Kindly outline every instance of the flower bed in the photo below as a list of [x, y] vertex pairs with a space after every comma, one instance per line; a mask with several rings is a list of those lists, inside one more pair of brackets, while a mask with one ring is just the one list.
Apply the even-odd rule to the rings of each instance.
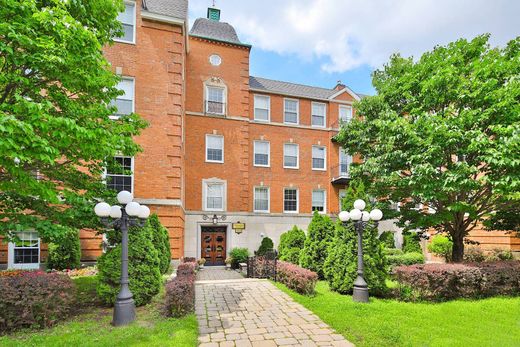
[[82, 277], [93, 276], [97, 275], [98, 271], [96, 266], [89, 266], [91, 267], [86, 267], [78, 269], [65, 270], [55, 272], [57, 273], [66, 275], [72, 278]]
[[178, 264], [177, 272], [177, 276], [172, 280], [166, 283], [165, 290], [165, 299], [163, 309], [164, 315], [170, 317], [180, 317], [193, 312], [195, 299], [195, 271], [196, 263], [192, 262]]
[[314, 272], [307, 269], [305, 269], [294, 264], [283, 261], [277, 261], [277, 269], [276, 280], [281, 283], [285, 285], [289, 288], [301, 294], [305, 295], [314, 294], [316, 284], [318, 279], [318, 275]]

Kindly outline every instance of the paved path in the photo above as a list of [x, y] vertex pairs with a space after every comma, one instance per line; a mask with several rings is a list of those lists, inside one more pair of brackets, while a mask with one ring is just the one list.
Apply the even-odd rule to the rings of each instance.
[[210, 281], [230, 279], [243, 279], [244, 277], [238, 272], [234, 270], [227, 270], [224, 268], [218, 268], [206, 267], [202, 270], [198, 270], [196, 277], [197, 281]]
[[196, 313], [199, 324], [199, 339], [200, 347], [249, 346], [260, 347], [283, 346], [353, 346], [350, 342], [346, 341], [341, 335], [337, 334], [314, 314], [297, 303], [267, 280], [241, 279], [242, 280], [225, 279], [213, 281], [196, 281]]

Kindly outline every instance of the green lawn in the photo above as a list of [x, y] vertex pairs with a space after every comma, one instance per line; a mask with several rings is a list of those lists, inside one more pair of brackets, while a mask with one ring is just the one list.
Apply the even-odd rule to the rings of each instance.
[[326, 282], [319, 282], [317, 286], [317, 294], [313, 297], [302, 296], [277, 283], [275, 285], [287, 293], [294, 299], [318, 315], [321, 319], [357, 346], [473, 346], [520, 346], [520, 298], [506, 298], [500, 297], [474, 301], [460, 300], [443, 303], [408, 303], [385, 299], [372, 299], [369, 304], [354, 303], [350, 296], [341, 295], [330, 291]]

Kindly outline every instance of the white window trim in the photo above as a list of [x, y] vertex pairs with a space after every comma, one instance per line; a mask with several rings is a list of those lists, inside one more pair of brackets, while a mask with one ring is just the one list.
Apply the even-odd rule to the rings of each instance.
[[326, 214], [327, 212], [327, 193], [325, 189], [313, 189], [311, 195], [311, 212], [314, 213], [313, 209], [312, 211], [313, 204], [312, 197], [312, 193], [316, 191], [321, 191], [323, 192], [324, 200], [323, 207], [323, 211], [318, 211], [319, 214]]
[[[19, 269], [24, 270], [39, 269], [41, 260], [41, 240], [42, 239], [38, 238], [38, 263], [16, 264], [14, 262], [14, 253], [16, 246], [14, 242], [9, 242], [8, 245], [8, 261], [7, 268], [10, 269]], [[33, 232], [36, 230], [26, 230], [29, 231]]]
[[[133, 89], [132, 87], [133, 92], [132, 97], [132, 113], [135, 113], [135, 89], [136, 91], [135, 77], [127, 76], [121, 76], [121, 81], [125, 80], [132, 81]], [[115, 115], [110, 115], [109, 118], [115, 120], [121, 118], [121, 116]]]
[[[326, 128], [327, 124], [327, 105], [326, 103], [316, 102], [311, 102], [311, 127], [318, 128]], [[322, 126], [320, 125], [315, 125], [312, 123], [312, 119], [313, 113], [312, 111], [313, 105], [323, 105], [324, 107], [324, 121]]]
[[[135, 168], [134, 170], [135, 162], [135, 157], [132, 156], [116, 155], [112, 158], [118, 157], [127, 158], [131, 158], [131, 169], [132, 173], [131, 178], [131, 188], [132, 192], [130, 193], [134, 194], [134, 188]], [[108, 174], [107, 169], [105, 166], [103, 173], [102, 179], [104, 184], [106, 185], [106, 180]], [[110, 175], [113, 176], [126, 176], [128, 175], [123, 175], [118, 174], [114, 175]]]
[[[284, 143], [283, 146], [283, 168], [287, 169], [291, 169], [298, 170], [299, 168], [299, 144], [293, 143]], [[285, 165], [285, 145], [295, 145], [297, 148], [296, 156], [297, 158], [297, 163], [296, 167], [288, 166]]]
[[319, 148], [323, 148], [324, 150], [324, 167], [322, 168], [314, 168], [313, 165], [313, 161], [314, 157], [312, 155], [312, 149], [311, 150], [311, 167], [313, 171], [327, 171], [327, 147], [325, 146], [317, 145], [313, 145], [312, 148], [314, 148], [314, 147]]
[[[283, 192], [283, 197], [282, 201], [283, 205], [283, 213], [294, 214], [300, 213], [299, 212], [299, 205], [300, 199], [299, 194], [299, 190], [298, 188], [290, 187], [284, 187]], [[286, 211], [285, 208], [285, 191], [289, 189], [292, 190], [296, 190], [296, 211]]]
[[[227, 181], [216, 178], [211, 178], [209, 179], [203, 179], [202, 182], [202, 199], [203, 197], [202, 206], [204, 211], [226, 211], [227, 209]], [[210, 208], [207, 207], [207, 191], [208, 185], [212, 185], [210, 184], [222, 184], [223, 186], [223, 198], [222, 209], [218, 209]]]
[[[271, 114], [270, 110], [271, 108], [271, 103], [270, 96], [266, 95], [258, 94], [254, 94], [253, 99], [253, 106], [254, 120], [257, 122], [269, 123], [271, 120], [270, 116]], [[257, 119], [256, 114], [256, 100], [255, 102], [256, 97], [263, 97], [268, 99], [268, 109], [267, 107], [268, 113], [268, 119], [266, 120], [261, 119]]]
[[[350, 177], [350, 170], [351, 166], [353, 163], [353, 156], [347, 153], [343, 148], [344, 147], [340, 147], [339, 150], [338, 163], [339, 161], [338, 175], [343, 176], [345, 176], [346, 173], [346, 177]], [[344, 154], [347, 158], [348, 165], [347, 166], [347, 172], [345, 173], [341, 172], [342, 158], [342, 153], [344, 153]]]
[[136, 31], [137, 21], [136, 10], [137, 6], [136, 1], [126, 0], [124, 2], [125, 6], [127, 4], [133, 4], [133, 16], [134, 20], [133, 31], [133, 40], [131, 41], [122, 40], [121, 38], [114, 38], [112, 39], [116, 42], [127, 44], [130, 44], [135, 45], [136, 43]]
[[[253, 143], [253, 166], [258, 167], [270, 167], [270, 143], [269, 141], [259, 140], [254, 140]], [[268, 147], [268, 164], [266, 165], [258, 164], [257, 165], [255, 161], [256, 159], [255, 153], [256, 155], [256, 145], [258, 142], [267, 143]]]
[[[253, 211], [256, 213], [270, 213], [270, 187], [262, 186], [254, 186], [253, 189]], [[259, 210], [255, 209], [256, 193], [256, 189], [259, 188], [267, 189], [268, 193], [268, 206], [267, 210]]]
[[[223, 85], [218, 85], [205, 83], [204, 86], [205, 93], [203, 103], [204, 103], [203, 107], [204, 111], [206, 114], [217, 115], [226, 115], [227, 105], [227, 87]], [[222, 113], [210, 112], [208, 110], [208, 103], [209, 93], [208, 88], [215, 88], [222, 89], [223, 91], [223, 106]]]
[[[205, 161], [209, 163], [224, 163], [224, 158], [225, 150], [224, 152], [225, 144], [224, 142], [225, 140], [223, 135], [210, 134], [206, 134], [205, 137]], [[216, 137], [221, 137], [222, 139], [222, 159], [221, 161], [213, 160], [209, 160], [208, 157], [208, 138], [209, 136]]]
[[[284, 98], [284, 104], [283, 119], [283, 123], [285, 124], [294, 125], [298, 125], [300, 124], [299, 119], [300, 114], [299, 113], [299, 99], [289, 98]], [[285, 101], [287, 100], [292, 101], [296, 101], [297, 105], [296, 114], [297, 120], [296, 118], [296, 123], [288, 122], [286, 121], [285, 116], [286, 109], [285, 106], [286, 106]]]
[[[339, 105], [339, 109], [338, 116], [340, 122], [350, 122], [353, 118], [353, 107], [350, 105]], [[350, 119], [348, 121], [341, 118], [341, 109], [350, 109]]]

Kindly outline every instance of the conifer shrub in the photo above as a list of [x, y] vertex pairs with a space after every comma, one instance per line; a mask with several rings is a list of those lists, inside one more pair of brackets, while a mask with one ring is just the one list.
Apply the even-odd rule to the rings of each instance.
[[294, 225], [292, 229], [284, 233], [280, 237], [280, 243], [278, 248], [279, 256], [280, 260], [289, 262], [294, 264], [298, 264], [301, 250], [303, 249], [306, 236], [304, 231], [296, 226]]
[[157, 214], [153, 214], [148, 218], [148, 222], [153, 230], [152, 237], [152, 241], [156, 250], [157, 250], [160, 264], [160, 270], [162, 274], [167, 273], [170, 267], [171, 259], [171, 253], [169, 237], [168, 231], [161, 223]]
[[320, 279], [324, 278], [323, 266], [326, 258], [327, 258], [329, 244], [334, 235], [334, 224], [328, 216], [320, 214], [316, 211], [315, 211], [312, 219], [308, 227], [307, 234], [304, 244], [304, 247], [300, 253], [299, 264], [301, 266], [317, 273]]
[[402, 249], [405, 253], [412, 252], [422, 252], [422, 249], [420, 245], [420, 239], [419, 235], [415, 232], [414, 232], [407, 231], [403, 232], [403, 244]]
[[384, 231], [379, 237], [379, 239], [383, 244], [386, 248], [395, 248], [395, 244], [394, 233], [390, 231]]
[[79, 235], [79, 231], [68, 227], [65, 232], [60, 233], [53, 237], [50, 243], [48, 243], [48, 247], [47, 268], [57, 270], [76, 269], [80, 267], [81, 263], [81, 248]]
[[274, 249], [274, 244], [271, 238], [267, 237], [264, 237], [261, 242], [261, 244], [255, 254], [258, 256], [262, 256], [266, 254], [269, 251]]

